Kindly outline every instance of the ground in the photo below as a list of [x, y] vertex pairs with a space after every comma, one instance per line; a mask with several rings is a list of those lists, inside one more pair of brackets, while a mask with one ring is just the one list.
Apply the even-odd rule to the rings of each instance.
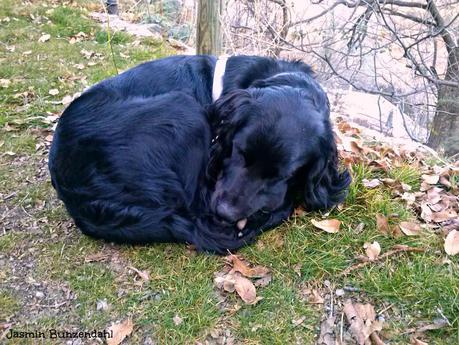
[[[341, 220], [341, 231], [334, 234], [325, 233], [311, 225], [311, 218], [320, 219], [322, 214], [300, 212], [287, 223], [261, 236], [257, 243], [237, 253], [253, 264], [265, 266], [271, 271], [272, 281], [257, 291], [262, 299], [253, 305], [244, 305], [236, 295], [223, 293], [214, 286], [214, 274], [225, 266], [225, 258], [196, 252], [187, 245], [116, 246], [83, 236], [73, 224], [51, 186], [47, 169], [47, 156], [53, 125], [70, 97], [92, 84], [138, 63], [176, 53], [162, 42], [118, 33], [112, 37], [113, 60], [107, 42], [107, 33], [87, 15], [94, 5], [87, 1], [72, 1], [62, 5], [61, 1], [20, 2], [11, 0], [0, 0], [0, 318], [0, 343], [17, 344], [35, 344], [34, 340], [7, 340], [4, 335], [10, 327], [17, 330], [72, 329], [85, 330], [106, 329], [114, 322], [132, 319], [134, 330], [124, 344], [193, 344], [197, 343], [276, 344], [311, 344], [316, 341], [325, 312], [322, 303], [312, 303], [303, 295], [314, 288], [327, 298], [327, 291], [343, 289], [346, 296], [358, 301], [371, 303], [385, 320], [381, 337], [391, 344], [407, 344], [412, 336], [408, 330], [440, 318], [449, 320], [444, 327], [423, 333], [418, 337], [431, 344], [459, 344], [459, 261], [457, 256], [446, 256], [442, 236], [429, 228], [423, 230], [423, 236], [388, 236], [377, 230], [376, 214], [388, 216], [390, 225], [415, 218], [414, 211], [382, 185], [372, 189], [364, 187], [362, 179], [389, 177], [406, 184], [416, 191], [420, 188], [421, 172], [407, 163], [379, 173], [361, 162], [352, 166], [353, 183], [345, 204], [325, 217]], [[341, 274], [356, 263], [356, 255], [364, 253], [363, 243], [377, 241], [384, 252], [398, 244], [422, 248], [423, 252], [401, 253], [357, 268], [346, 275]], [[66, 343], [47, 339], [44, 344]], [[96, 343], [84, 339], [82, 343]]]

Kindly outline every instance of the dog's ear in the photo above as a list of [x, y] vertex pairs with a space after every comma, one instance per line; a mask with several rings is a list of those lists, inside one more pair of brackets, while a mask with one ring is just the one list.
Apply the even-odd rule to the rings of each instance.
[[323, 210], [328, 209], [344, 201], [349, 186], [351, 182], [351, 177], [347, 169], [340, 172], [338, 164], [337, 149], [334, 141], [331, 137], [331, 140], [322, 140], [321, 146], [321, 152], [308, 165], [304, 171], [306, 175], [304, 194], [304, 202], [307, 210]]
[[238, 129], [245, 125], [249, 116], [258, 110], [249, 91], [238, 89], [229, 92], [221, 97], [208, 108], [208, 118], [211, 125], [212, 133], [212, 138], [209, 162], [207, 168], [207, 175], [211, 180], [215, 181], [222, 167], [221, 166], [223, 159], [231, 154], [233, 139], [234, 135]]

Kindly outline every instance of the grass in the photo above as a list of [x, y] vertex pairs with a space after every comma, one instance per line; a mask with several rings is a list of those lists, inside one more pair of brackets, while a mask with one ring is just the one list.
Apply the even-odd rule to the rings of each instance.
[[19, 303], [14, 295], [10, 292], [0, 290], [0, 319], [7, 319], [11, 316], [13, 315], [20, 310], [20, 306]]
[[[57, 3], [35, 2], [24, 5], [11, 0], [0, 0], [0, 42], [0, 76], [11, 81], [10, 86], [0, 89], [0, 199], [7, 197], [0, 206], [4, 231], [0, 235], [0, 323], [11, 319], [16, 330], [55, 327], [81, 329], [106, 328], [113, 322], [132, 317], [136, 328], [130, 341], [134, 344], [142, 343], [148, 336], [162, 344], [193, 344], [204, 339], [214, 330], [224, 330], [243, 344], [270, 344], [313, 343], [324, 311], [305, 302], [300, 295], [300, 287], [305, 284], [320, 285], [327, 279], [335, 287], [351, 285], [362, 290], [361, 297], [377, 306], [390, 305], [387, 329], [392, 344], [406, 344], [410, 338], [402, 332], [421, 321], [432, 321], [441, 309], [453, 326], [428, 333], [429, 344], [459, 344], [459, 263], [455, 256], [445, 262], [440, 237], [427, 229], [422, 237], [392, 238], [380, 233], [376, 226], [376, 214], [388, 215], [390, 224], [414, 218], [412, 210], [392, 198], [388, 188], [366, 189], [361, 180], [384, 176], [360, 164], [353, 168], [353, 182], [344, 208], [332, 210], [329, 216], [341, 220], [342, 228], [338, 234], [327, 234], [312, 227], [311, 219], [321, 219], [319, 212], [297, 216], [275, 230], [262, 235], [256, 244], [240, 251], [250, 262], [270, 267], [274, 280], [258, 292], [263, 299], [254, 306], [243, 306], [232, 314], [219, 308], [218, 296], [213, 286], [214, 273], [223, 267], [223, 260], [218, 257], [190, 252], [184, 245], [161, 244], [143, 247], [115, 246], [85, 237], [73, 226], [61, 203], [57, 201], [46, 172], [46, 150], [41, 146], [49, 132], [50, 125], [46, 118], [62, 111], [61, 99], [116, 73], [106, 44], [107, 32], [91, 19], [86, 8], [87, 1], [76, 1], [66, 6]], [[124, 33], [116, 33], [112, 39], [117, 67], [123, 70], [144, 61], [172, 54], [172, 50], [162, 43], [149, 39], [142, 39], [140, 44], [133, 44], [137, 39]], [[390, 257], [380, 264], [369, 265], [344, 278], [338, 274], [357, 261], [354, 256], [364, 253], [363, 243], [378, 241], [384, 252], [396, 244], [424, 247], [426, 252]], [[419, 189], [420, 173], [408, 164], [390, 170], [385, 176], [410, 185], [414, 191]], [[62, 308], [37, 310], [30, 307], [38, 301], [32, 297], [38, 288], [46, 291], [46, 304], [62, 303], [63, 298], [56, 291], [71, 291], [71, 297]], [[150, 280], [142, 283], [127, 266], [150, 272]], [[89, 263], [85, 258], [99, 253], [109, 253], [109, 259]], [[82, 31], [85, 35], [84, 39], [71, 45], [69, 39]], [[97, 302], [107, 301], [109, 309], [97, 310]], [[298, 327], [291, 322], [305, 316], [305, 321]], [[43, 34], [51, 34], [49, 41], [37, 42]], [[240, 304], [236, 297], [229, 296], [228, 304]], [[58, 95], [50, 95], [49, 89], [59, 89]], [[365, 225], [361, 233], [356, 231], [360, 222]], [[184, 321], [179, 324], [173, 322], [176, 315]], [[22, 303], [26, 297], [30, 303]]]

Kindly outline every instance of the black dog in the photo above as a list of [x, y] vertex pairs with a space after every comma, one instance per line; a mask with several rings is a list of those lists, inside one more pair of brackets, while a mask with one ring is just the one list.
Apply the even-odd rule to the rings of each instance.
[[52, 183], [76, 224], [85, 233], [94, 237], [122, 243], [173, 242], [190, 242], [199, 249], [220, 252], [238, 248], [251, 241], [257, 234], [278, 224], [288, 218], [296, 204], [303, 202], [308, 210], [325, 209], [343, 201], [350, 180], [348, 172], [338, 172], [336, 148], [329, 119], [329, 107], [326, 95], [312, 76], [310, 68], [301, 62], [291, 62], [259, 57], [238, 56], [229, 58], [224, 73], [221, 97], [212, 105], [212, 88], [216, 58], [209, 56], [175, 56], [143, 64], [95, 85], [70, 104], [61, 117], [54, 138], [49, 161]]

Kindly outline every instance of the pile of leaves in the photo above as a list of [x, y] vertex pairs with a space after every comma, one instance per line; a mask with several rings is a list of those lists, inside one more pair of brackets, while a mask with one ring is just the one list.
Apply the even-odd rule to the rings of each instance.
[[[459, 254], [459, 161], [453, 162], [448, 162], [435, 155], [431, 150], [421, 145], [406, 145], [398, 146], [382, 142], [365, 142], [360, 129], [341, 119], [338, 121], [337, 128], [335, 132], [339, 153], [345, 165], [350, 166], [357, 164], [365, 164], [372, 170], [386, 176], [390, 169], [408, 164], [420, 172], [421, 176], [420, 187], [418, 191], [413, 191], [411, 186], [391, 178], [378, 178], [362, 181], [365, 188], [376, 188], [380, 186], [384, 186], [389, 189], [394, 199], [399, 199], [415, 212], [416, 218], [412, 220], [390, 227], [387, 217], [379, 214], [376, 219], [379, 231], [395, 237], [403, 235], [410, 236], [422, 235], [423, 229], [430, 229], [437, 232], [445, 238], [444, 246], [445, 252], [449, 255]], [[371, 260], [378, 251], [378, 242], [365, 246]], [[435, 164], [428, 164], [435, 158], [439, 163]]]
[[[222, 292], [224, 297], [228, 294], [236, 293], [245, 304], [254, 305], [263, 298], [257, 296], [256, 287], [263, 287], [268, 285], [271, 281], [272, 277], [269, 270], [265, 267], [261, 266], [256, 266], [252, 267], [238, 256], [234, 255], [230, 255], [226, 257], [226, 264], [222, 270], [222, 271], [215, 273], [214, 283], [218, 290]], [[238, 310], [241, 307], [237, 306]]]

